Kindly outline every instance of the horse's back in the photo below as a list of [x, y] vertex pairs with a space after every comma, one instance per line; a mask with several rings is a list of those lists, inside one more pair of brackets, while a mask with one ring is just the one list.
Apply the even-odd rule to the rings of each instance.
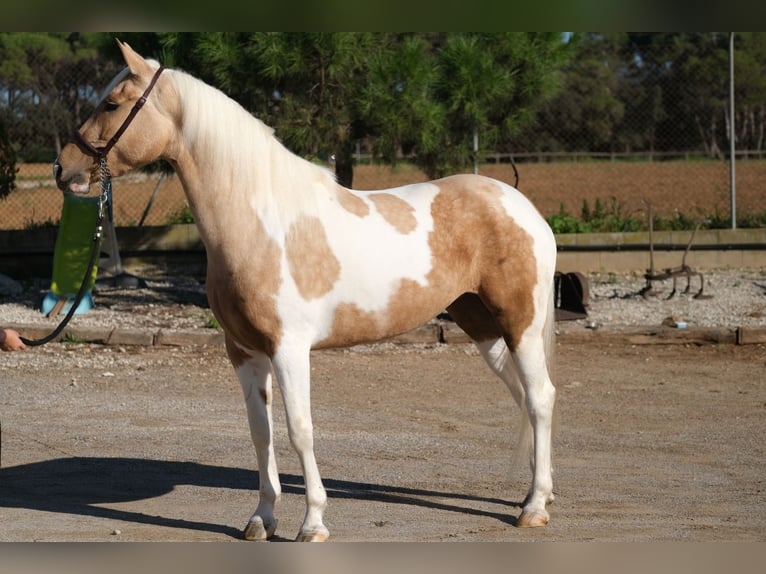
[[529, 201], [517, 190], [501, 182], [480, 176], [463, 175], [385, 190], [353, 193], [368, 205], [368, 210], [355, 210], [354, 217], [345, 216], [338, 219], [356, 221], [353, 225], [328, 226], [328, 242], [339, 263], [338, 282], [328, 294], [329, 325], [316, 342], [319, 347], [338, 346], [379, 339], [409, 330], [433, 317], [465, 293], [482, 293], [497, 301], [499, 306], [534, 307], [532, 291], [537, 283], [551, 281], [555, 261], [555, 243], [551, 251], [550, 229]]
[[505, 251], [505, 256], [516, 260], [526, 253], [548, 267], [555, 259], [555, 240], [548, 224], [529, 199], [519, 190], [501, 181], [478, 175], [464, 174], [446, 177], [431, 183], [440, 189], [434, 198], [431, 210], [435, 228], [449, 229], [454, 241], [465, 241], [478, 251], [494, 250], [499, 257]]

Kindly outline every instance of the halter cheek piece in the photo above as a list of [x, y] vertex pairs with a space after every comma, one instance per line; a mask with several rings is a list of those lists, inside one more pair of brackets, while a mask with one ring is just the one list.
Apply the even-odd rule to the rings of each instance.
[[136, 102], [128, 115], [119, 128], [105, 146], [97, 148], [85, 139], [79, 130], [74, 130], [73, 135], [74, 141], [85, 154], [94, 158], [102, 164], [102, 170], [105, 165], [106, 156], [122, 135], [133, 120], [138, 112], [144, 105], [148, 96], [154, 87], [164, 67], [160, 66], [155, 73], [146, 89], [142, 95]]

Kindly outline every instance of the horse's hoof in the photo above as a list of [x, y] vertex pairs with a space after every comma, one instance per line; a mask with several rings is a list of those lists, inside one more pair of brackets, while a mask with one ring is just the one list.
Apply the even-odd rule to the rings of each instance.
[[524, 510], [516, 521], [516, 526], [520, 528], [526, 528], [543, 527], [548, 523], [549, 517], [547, 512], [538, 512], [528, 511]]
[[329, 531], [320, 532], [300, 532], [295, 540], [298, 542], [326, 542], [329, 538]]
[[261, 518], [249, 521], [244, 530], [244, 539], [252, 541], [263, 541], [273, 536], [277, 526], [277, 521], [276, 519], [271, 523], [265, 526]]

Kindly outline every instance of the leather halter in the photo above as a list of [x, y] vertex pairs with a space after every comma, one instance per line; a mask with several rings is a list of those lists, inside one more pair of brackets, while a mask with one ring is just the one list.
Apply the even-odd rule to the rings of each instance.
[[142, 95], [136, 102], [126, 118], [107, 144], [101, 147], [96, 147], [85, 139], [79, 130], [74, 130], [73, 135], [74, 141], [85, 154], [93, 157], [98, 161], [103, 161], [109, 152], [125, 131], [146, 101], [148, 96], [154, 87], [164, 67], [160, 66], [153, 76], [148, 86]]

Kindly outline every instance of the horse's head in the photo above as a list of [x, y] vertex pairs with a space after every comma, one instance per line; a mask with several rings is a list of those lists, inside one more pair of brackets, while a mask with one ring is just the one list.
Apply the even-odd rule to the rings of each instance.
[[90, 183], [98, 182], [100, 176], [100, 158], [105, 157], [111, 175], [118, 176], [130, 170], [161, 158], [171, 159], [170, 153], [176, 132], [175, 114], [177, 99], [172, 83], [160, 74], [157, 65], [147, 61], [126, 44], [117, 40], [127, 66], [112, 82], [92, 115], [81, 127], [75, 135], [74, 140], [64, 147], [54, 164], [54, 172], [58, 186], [63, 191], [83, 193], [88, 191]]

